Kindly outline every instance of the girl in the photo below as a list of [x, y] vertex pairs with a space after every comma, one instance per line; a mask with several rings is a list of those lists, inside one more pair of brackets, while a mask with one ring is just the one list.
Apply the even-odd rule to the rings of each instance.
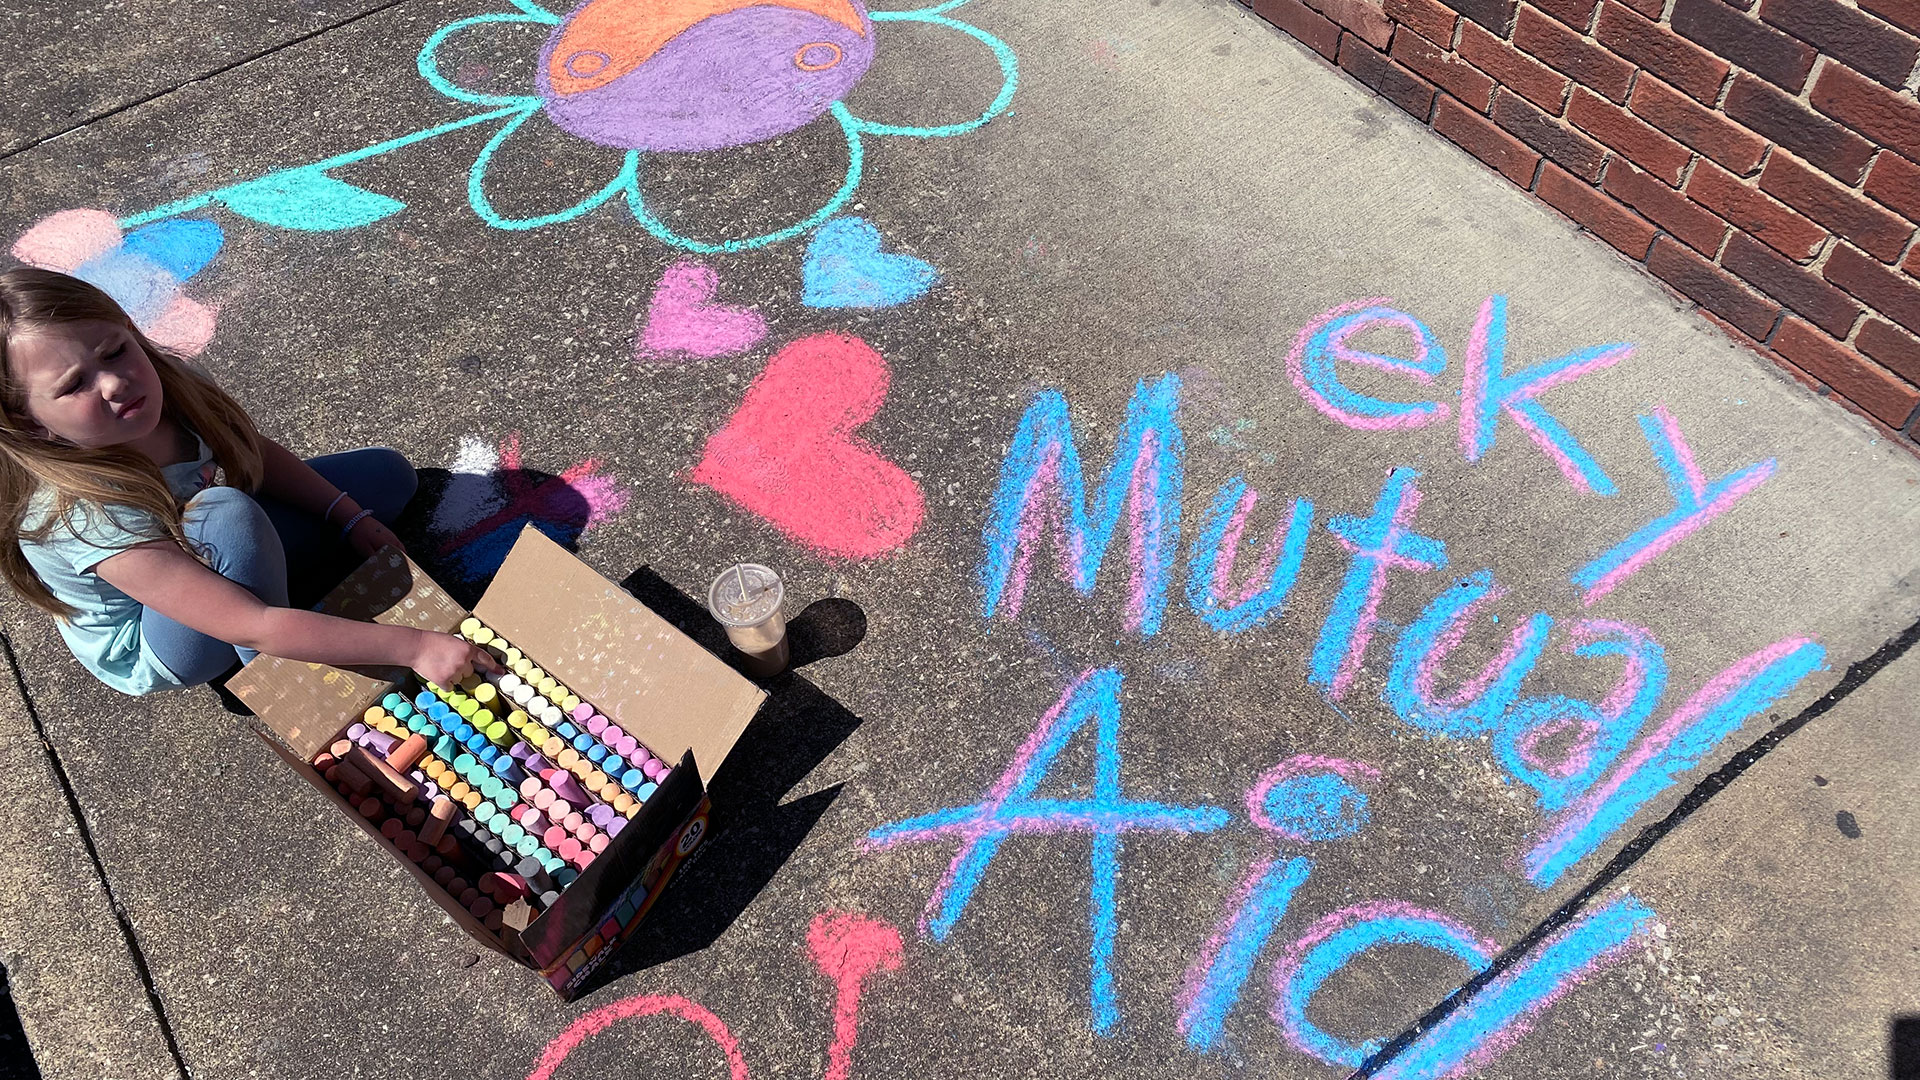
[[212, 681], [258, 652], [331, 665], [402, 665], [443, 686], [497, 666], [487, 653], [452, 635], [343, 619], [289, 607], [289, 566], [307, 572], [399, 543], [386, 525], [412, 497], [418, 480], [405, 458], [390, 449], [365, 449], [304, 462], [257, 431], [240, 406], [203, 375], [151, 344], [113, 299], [90, 284], [49, 270], [12, 269], [0, 275], [0, 574], [30, 603], [59, 617], [61, 634], [77, 659], [106, 684], [133, 695]]

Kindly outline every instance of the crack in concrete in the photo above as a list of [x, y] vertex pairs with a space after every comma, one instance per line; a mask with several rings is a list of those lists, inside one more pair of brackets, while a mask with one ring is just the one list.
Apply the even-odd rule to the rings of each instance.
[[9, 635], [0, 630], [0, 646], [35, 733], [51, 766], [75, 823], [79, 838], [99, 880], [157, 1021], [168, 1051], [182, 1080], [191, 1080], [193, 1074], [184, 1057], [131, 920], [116, 895], [70, 777], [46, 729], [24, 679], [23, 671]]
[[1563, 927], [1642, 858], [1671, 831], [1791, 735], [1830, 710], [1920, 642], [1920, 621], [1916, 621], [1868, 656], [1852, 664], [1830, 691], [1795, 715], [1777, 724], [1696, 784], [1664, 818], [1643, 828], [1638, 835], [1615, 855], [1583, 888], [1492, 961], [1489, 967], [1459, 987], [1361, 1064], [1347, 1080], [1366, 1080], [1387, 1066], [1423, 1033], [1434, 1027], [1538, 947], [1546, 938]]
[[211, 79], [289, 48], [398, 6], [408, 0], [387, 0], [377, 6], [239, 58], [133, 101], [123, 103], [92, 115], [62, 130], [34, 138], [17, 146], [0, 151], [0, 162], [25, 152], [124, 112], [140, 107], [192, 85]]

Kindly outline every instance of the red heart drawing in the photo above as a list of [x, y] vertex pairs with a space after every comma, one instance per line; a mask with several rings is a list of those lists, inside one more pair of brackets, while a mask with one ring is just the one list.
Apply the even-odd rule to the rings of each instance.
[[852, 336], [824, 333], [799, 339], [781, 348], [749, 387], [738, 410], [708, 442], [703, 459], [690, 474], [692, 480], [711, 487], [750, 512], [764, 518], [789, 537], [825, 555], [856, 559], [872, 558], [902, 547], [918, 530], [924, 515], [924, 497], [916, 481], [852, 432], [873, 418], [886, 396], [890, 375], [885, 359], [867, 343]]

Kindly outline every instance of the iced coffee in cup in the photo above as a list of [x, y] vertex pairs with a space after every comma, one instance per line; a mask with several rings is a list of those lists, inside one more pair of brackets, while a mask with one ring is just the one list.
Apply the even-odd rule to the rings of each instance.
[[789, 648], [783, 611], [784, 587], [780, 577], [768, 568], [757, 564], [738, 564], [723, 571], [709, 589], [709, 607], [712, 614], [726, 629], [730, 642], [747, 657], [746, 671], [758, 677], [767, 677], [784, 670], [789, 663]]

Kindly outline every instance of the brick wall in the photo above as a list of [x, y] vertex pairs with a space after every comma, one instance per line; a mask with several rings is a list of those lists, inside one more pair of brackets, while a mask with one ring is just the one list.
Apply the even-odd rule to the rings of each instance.
[[1920, 105], [1915, 96], [1919, 0], [1651, 0], [1358, 0], [1245, 0], [1261, 16], [1645, 268], [1704, 310], [1731, 335], [1771, 358], [1802, 380], [1913, 443], [1920, 393], [1920, 249]]

